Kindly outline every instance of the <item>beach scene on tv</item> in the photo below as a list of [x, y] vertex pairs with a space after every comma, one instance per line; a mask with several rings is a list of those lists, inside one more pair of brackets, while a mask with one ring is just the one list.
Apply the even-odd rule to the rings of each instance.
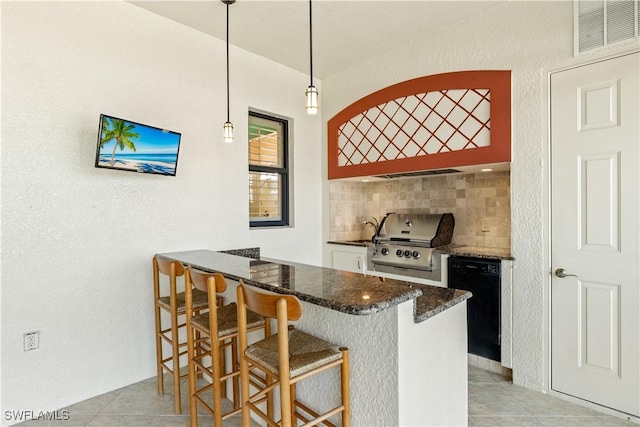
[[101, 129], [99, 143], [99, 151], [96, 166], [141, 172], [168, 175], [175, 175], [180, 138], [180, 134], [103, 115], [101, 119]]

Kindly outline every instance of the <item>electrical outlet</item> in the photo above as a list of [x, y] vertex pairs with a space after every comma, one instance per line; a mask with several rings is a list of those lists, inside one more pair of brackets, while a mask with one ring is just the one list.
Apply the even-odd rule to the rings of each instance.
[[23, 335], [24, 347], [24, 351], [27, 351], [37, 349], [39, 346], [39, 332], [37, 331], [31, 331], [33, 332], [28, 332]]
[[489, 232], [490, 230], [489, 220], [485, 218], [485, 219], [482, 220], [481, 225], [481, 231], [484, 232]]

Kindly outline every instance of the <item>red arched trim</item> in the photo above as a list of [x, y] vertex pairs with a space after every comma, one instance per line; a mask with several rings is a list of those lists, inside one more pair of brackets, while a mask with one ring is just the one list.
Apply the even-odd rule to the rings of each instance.
[[[406, 81], [381, 89], [351, 104], [328, 121], [328, 175], [329, 179], [397, 173], [495, 163], [509, 162], [511, 158], [511, 71], [461, 71], [427, 76]], [[439, 91], [449, 89], [488, 89], [490, 93], [490, 145], [471, 149], [416, 156], [407, 158], [344, 166], [338, 166], [339, 150], [338, 146], [339, 128], [355, 116], [377, 106], [402, 97], [429, 92]]]

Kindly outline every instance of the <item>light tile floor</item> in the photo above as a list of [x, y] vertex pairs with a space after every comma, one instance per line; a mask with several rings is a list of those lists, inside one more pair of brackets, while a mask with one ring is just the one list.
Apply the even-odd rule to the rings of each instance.
[[[165, 393], [162, 397], [157, 394], [157, 387], [156, 376], [131, 385], [87, 400], [65, 408], [69, 415], [69, 419], [56, 421], [34, 420], [24, 422], [19, 426], [36, 426], [41, 427], [52, 426], [77, 427], [82, 426], [91, 427], [114, 426], [112, 427], [190, 426], [188, 394], [188, 379], [182, 380], [181, 387], [182, 415], [175, 415], [172, 382], [172, 377], [165, 375]], [[198, 423], [202, 426], [213, 426], [213, 418], [199, 406], [198, 411]], [[240, 414], [224, 420], [225, 427], [240, 427], [242, 423]], [[231, 401], [225, 401], [223, 405], [223, 411], [228, 411], [231, 405]], [[62, 418], [62, 409], [58, 414]], [[259, 425], [253, 422], [251, 427]]]
[[[609, 416], [565, 401], [554, 397], [517, 386], [501, 375], [469, 365], [469, 426], [635, 426], [639, 425], [622, 419]], [[173, 415], [174, 408], [170, 377], [165, 382], [167, 394], [158, 397], [155, 377], [118, 390], [101, 395], [66, 408], [69, 412], [70, 419], [65, 421], [48, 421], [36, 420], [25, 422], [22, 426], [63, 426], [68, 427], [85, 426], [89, 427], [102, 426], [135, 427], [158, 426], [189, 426], [186, 380], [182, 385], [183, 415]], [[225, 427], [241, 426], [240, 416], [235, 416], [225, 421]], [[214, 425], [211, 416], [199, 416], [200, 425]]]
[[558, 398], [515, 385], [508, 379], [498, 374], [473, 366], [469, 366], [469, 400], [468, 404], [469, 426], [609, 426], [639, 426], [630, 421], [610, 416], [566, 401]]

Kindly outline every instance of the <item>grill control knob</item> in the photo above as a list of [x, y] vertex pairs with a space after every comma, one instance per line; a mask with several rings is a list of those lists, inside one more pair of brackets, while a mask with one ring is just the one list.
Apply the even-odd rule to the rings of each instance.
[[420, 258], [421, 255], [419, 251], [413, 251], [412, 256], [416, 259]]
[[411, 257], [412, 253], [410, 250], [405, 250], [404, 252], [404, 256], [407, 257]]
[[398, 257], [402, 257], [403, 255], [403, 251], [401, 249], [397, 249], [399, 250], [396, 250], [396, 254]]
[[381, 254], [384, 255], [388, 255], [389, 253], [389, 249], [387, 248], [382, 248], [381, 250]]

